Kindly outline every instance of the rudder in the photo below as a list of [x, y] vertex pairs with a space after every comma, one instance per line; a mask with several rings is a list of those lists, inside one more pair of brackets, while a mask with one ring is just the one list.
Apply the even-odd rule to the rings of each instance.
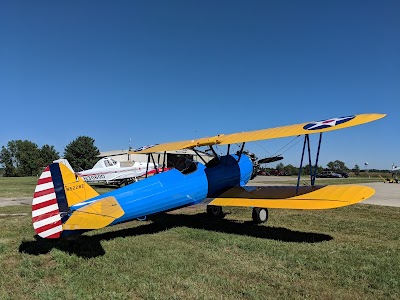
[[32, 221], [35, 232], [42, 238], [60, 238], [63, 231], [63, 224], [68, 220], [69, 208], [70, 206], [88, 199], [98, 196], [98, 193], [78, 176], [77, 176], [64, 165], [60, 163], [54, 163], [45, 168], [39, 179], [34, 194], [32, 202]]

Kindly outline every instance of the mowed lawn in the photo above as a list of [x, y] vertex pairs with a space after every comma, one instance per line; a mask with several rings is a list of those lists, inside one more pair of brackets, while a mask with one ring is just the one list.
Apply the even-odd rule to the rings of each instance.
[[[34, 192], [36, 185], [38, 181], [38, 177], [0, 177], [0, 202], [2, 198], [28, 198], [33, 197]], [[103, 193], [115, 189], [115, 187], [94, 186], [99, 193]]]
[[271, 210], [268, 223], [254, 226], [251, 222], [251, 210], [242, 208], [230, 208], [225, 219], [211, 219], [204, 214], [205, 206], [185, 208], [160, 216], [153, 221], [134, 221], [103, 229], [86, 233], [76, 240], [48, 241], [35, 237], [31, 223], [29, 206], [0, 207], [0, 299], [400, 299], [400, 208], [358, 204], [348, 207], [322, 211]]

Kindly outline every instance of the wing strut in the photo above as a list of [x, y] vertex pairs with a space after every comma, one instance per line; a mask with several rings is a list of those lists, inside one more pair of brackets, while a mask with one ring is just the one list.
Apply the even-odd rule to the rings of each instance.
[[309, 166], [310, 178], [311, 184], [312, 186], [312, 179], [313, 175], [311, 174], [313, 173], [312, 170], [313, 169], [311, 161], [311, 157], [310, 144], [310, 140], [308, 135], [306, 136], [307, 140], [308, 150]]
[[296, 195], [298, 195], [298, 192], [300, 183], [300, 179], [302, 171], [303, 165], [304, 156], [306, 144], [307, 144], [308, 154], [310, 173], [311, 186], [315, 185], [316, 174], [318, 166], [318, 163], [320, 152], [322, 137], [322, 133], [320, 133], [320, 134], [317, 153], [316, 158], [315, 166], [313, 167], [311, 163], [311, 157], [310, 142], [309, 135], [307, 134], [305, 135], [304, 140], [302, 153], [297, 183], [296, 188]]
[[148, 159], [147, 159], [146, 174], [145, 178], [149, 177], [148, 176], [148, 172], [150, 160], [150, 154], [147, 154]]
[[210, 149], [213, 153], [215, 157], [218, 161], [219, 163], [219, 157], [212, 146], [213, 145], [210, 145]]
[[240, 150], [239, 154], [238, 161], [239, 162], [241, 158], [241, 154], [242, 155], [245, 144], [245, 142], [243, 142], [243, 143]]
[[203, 157], [199, 154], [197, 150], [193, 148], [193, 151], [196, 153], [197, 157], [201, 157], [200, 158], [206, 166], [206, 164], [207, 164]]
[[165, 170], [165, 163], [166, 155], [166, 151], [164, 151], [163, 163], [162, 172], [166, 171]]
[[299, 170], [297, 183], [296, 188], [296, 197], [298, 194], [299, 187], [301, 174], [302, 172], [302, 168], [304, 156], [305, 148], [307, 140], [308, 135], [305, 135], [303, 146], [302, 154], [301, 159]]
[[[315, 184], [316, 175], [318, 166], [318, 162], [320, 151], [321, 144], [322, 138], [322, 131], [320, 134], [319, 140], [317, 153], [315, 165], [314, 169], [314, 173], [311, 179], [311, 185], [314, 186]], [[310, 165], [311, 167], [311, 164]]]
[[151, 155], [152, 161], [157, 175], [158, 173], [159, 175], [158, 167], [156, 166], [154, 158], [153, 153], [149, 154]]

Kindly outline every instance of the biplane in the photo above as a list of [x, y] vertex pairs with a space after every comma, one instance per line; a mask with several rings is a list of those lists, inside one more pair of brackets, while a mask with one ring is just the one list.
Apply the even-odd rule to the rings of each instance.
[[[120, 162], [115, 160], [110, 157], [104, 157], [97, 161], [93, 168], [76, 172], [74, 173], [81, 177], [86, 182], [90, 184], [96, 184], [115, 185], [119, 187], [133, 183], [138, 181], [142, 176], [154, 174], [157, 164], [147, 164], [144, 162], [139, 162], [135, 161], [131, 166], [121, 166]], [[59, 159], [52, 162], [56, 163], [60, 162], [67, 166], [73, 173], [74, 171], [67, 159]], [[161, 171], [160, 167], [157, 171]]]
[[76, 172], [76, 175], [82, 177], [84, 181], [91, 184], [96, 183], [101, 183], [119, 185], [117, 186], [127, 185], [134, 182], [137, 182], [139, 178], [143, 176], [147, 173], [153, 173], [158, 165], [152, 164], [148, 165], [143, 162], [134, 162], [134, 164], [130, 166], [122, 167], [120, 162], [116, 161], [110, 157], [104, 157], [99, 160], [91, 169]]
[[397, 166], [396, 167], [394, 163], [392, 165], [391, 176], [392, 178], [383, 178], [383, 177], [379, 175], [382, 179], [384, 179], [384, 183], [400, 183], [399, 179], [397, 177], [397, 172], [400, 171], [400, 167]]
[[[199, 147], [209, 147], [215, 157], [208, 162], [195, 162], [188, 159], [181, 167], [157, 174], [140, 181], [100, 195], [79, 176], [77, 176], [64, 165], [59, 163], [50, 164], [40, 176], [34, 193], [32, 207], [32, 221], [35, 232], [42, 238], [59, 238], [81, 233], [164, 212], [196, 204], [209, 199], [207, 206], [207, 214], [219, 218], [225, 216], [221, 207], [234, 206], [251, 208], [253, 221], [258, 224], [268, 220], [268, 208], [293, 209], [327, 209], [336, 208], [357, 203], [370, 197], [375, 193], [373, 188], [355, 185], [315, 185], [316, 175], [323, 133], [371, 122], [383, 118], [385, 114], [361, 114], [350, 116], [274, 128], [257, 130], [168, 143], [158, 144], [133, 150], [133, 153], [148, 153], [148, 164], [153, 159], [153, 154], [171, 150], [190, 149], [196, 152]], [[297, 186], [246, 186], [253, 173], [253, 162], [244, 149], [246, 143], [254, 141], [287, 137], [292, 136], [304, 137]], [[310, 174], [310, 185], [306, 186], [300, 185], [300, 176], [304, 158], [308, 154], [308, 164], [312, 166]], [[310, 134], [319, 134], [318, 146], [314, 166], [311, 162]], [[217, 145], [226, 145], [226, 155], [218, 155], [213, 148]], [[238, 145], [240, 150], [232, 154], [231, 145]]]

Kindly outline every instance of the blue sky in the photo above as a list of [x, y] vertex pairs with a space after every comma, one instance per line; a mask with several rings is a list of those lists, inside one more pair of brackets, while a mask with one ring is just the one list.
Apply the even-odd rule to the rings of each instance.
[[[350, 168], [368, 162], [370, 168], [390, 168], [392, 163], [400, 165], [400, 17], [400, 1], [63, 1], [0, 1], [0, 97], [2, 106], [0, 146], [5, 146], [9, 140], [26, 139], [41, 145], [52, 144], [62, 154], [65, 146], [80, 135], [92, 136], [101, 151], [127, 149], [131, 137], [133, 148], [150, 144], [287, 125], [363, 113], [387, 113], [387, 117], [376, 122], [324, 134], [320, 165], [339, 158]], [[292, 140], [287, 138], [248, 144], [247, 148], [261, 157], [270, 156]], [[298, 143], [284, 154], [284, 164], [299, 165], [302, 143]]]

